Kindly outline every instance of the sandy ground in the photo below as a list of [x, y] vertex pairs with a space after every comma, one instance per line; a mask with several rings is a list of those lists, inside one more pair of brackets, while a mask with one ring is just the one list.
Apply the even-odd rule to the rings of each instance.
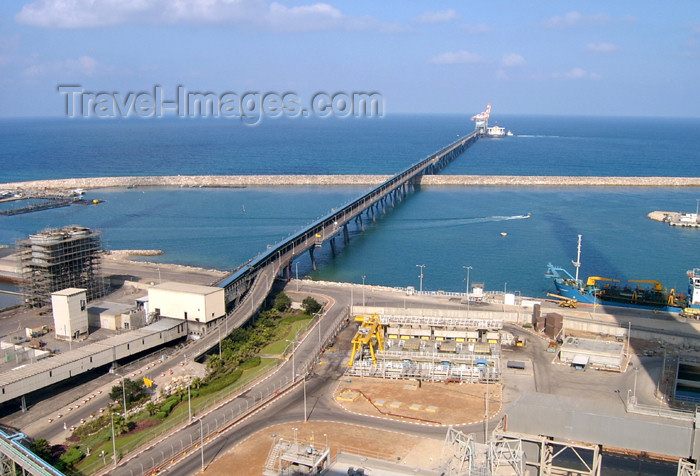
[[[416, 381], [361, 378], [342, 379], [334, 394], [335, 401], [348, 411], [371, 416], [387, 418], [394, 420], [445, 425], [457, 425], [483, 421], [485, 413], [486, 384], [422, 383], [419, 387]], [[502, 393], [500, 384], [489, 384], [489, 417], [493, 416], [500, 410]], [[357, 396], [354, 401], [347, 401], [347, 396]]]
[[264, 464], [273, 443], [281, 437], [289, 441], [294, 441], [294, 428], [297, 428], [297, 439], [309, 441], [313, 437], [313, 443], [319, 447], [325, 446], [326, 437], [331, 450], [332, 457], [339, 451], [376, 457], [380, 459], [399, 461], [409, 467], [417, 467], [434, 468], [438, 466], [444, 440], [418, 437], [386, 431], [366, 428], [361, 426], [332, 422], [304, 422], [295, 423], [288, 423], [271, 426], [255, 434], [232, 449], [207, 467], [204, 474], [208, 476], [230, 476], [234, 467], [236, 476], [258, 476], [262, 473]]

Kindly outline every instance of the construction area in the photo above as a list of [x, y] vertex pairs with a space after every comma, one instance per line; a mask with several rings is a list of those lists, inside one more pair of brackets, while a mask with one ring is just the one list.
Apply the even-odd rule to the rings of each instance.
[[475, 319], [411, 315], [409, 309], [405, 315], [385, 314], [370, 314], [354, 317], [359, 327], [352, 341], [353, 349], [347, 368], [346, 375], [351, 376], [411, 379], [433, 382], [461, 382], [474, 383], [499, 382], [501, 373], [501, 331], [503, 327], [503, 319]]
[[231, 467], [241, 468], [241, 476], [262, 474], [273, 476], [309, 474], [322, 474], [330, 476], [364, 475], [385, 476], [391, 475], [458, 476], [523, 476], [529, 474], [552, 474], [586, 476], [601, 476], [601, 448], [597, 445], [560, 441], [551, 437], [521, 434], [506, 431], [502, 422], [495, 428], [486, 444], [477, 441], [476, 435], [448, 427], [443, 439], [405, 435], [394, 439], [391, 432], [376, 430], [372, 439], [365, 438], [366, 428], [348, 424], [324, 422], [311, 422], [299, 427], [292, 423], [275, 425], [257, 433], [205, 469], [205, 475], [229, 475]]
[[100, 272], [102, 247], [100, 234], [85, 227], [70, 226], [59, 229], [51, 229], [32, 235], [27, 239], [17, 242], [19, 262], [21, 291], [25, 296], [27, 307], [46, 307], [51, 305], [51, 293], [69, 288], [85, 289], [88, 301], [104, 296], [106, 291]]

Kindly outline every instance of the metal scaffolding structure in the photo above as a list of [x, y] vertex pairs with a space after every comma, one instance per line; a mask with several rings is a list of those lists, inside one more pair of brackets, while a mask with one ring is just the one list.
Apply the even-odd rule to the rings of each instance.
[[51, 229], [32, 235], [27, 239], [18, 241], [17, 245], [21, 275], [21, 289], [26, 299], [26, 304], [30, 307], [42, 307], [51, 305], [51, 293], [68, 288], [86, 288], [88, 301], [104, 296], [106, 291], [100, 272], [102, 244], [99, 233], [81, 226], [70, 226], [59, 229]]

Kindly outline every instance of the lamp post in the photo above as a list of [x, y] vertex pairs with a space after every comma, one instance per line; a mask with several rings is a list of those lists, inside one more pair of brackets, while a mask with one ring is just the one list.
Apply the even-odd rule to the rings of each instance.
[[423, 287], [423, 278], [424, 276], [423, 271], [425, 267], [424, 263], [423, 265], [415, 265], [421, 269], [419, 277], [420, 278], [419, 285], [419, 293], [422, 293]]
[[113, 452], [114, 466], [116, 469], [117, 465], [116, 444], [115, 436], [114, 419], [114, 414], [117, 412], [112, 412], [110, 413], [111, 417], [111, 428], [112, 434]]
[[467, 316], [469, 316], [470, 304], [470, 271], [472, 268], [472, 266], [461, 266], [466, 270], [467, 274], [466, 281], [466, 289], [467, 305], [468, 307], [467, 312]]
[[635, 402], [635, 404], [637, 400], [636, 396], [637, 380], [637, 379], [639, 367], [635, 367], [634, 370], [635, 371], [634, 378], [634, 387], [633, 393]]
[[204, 459], [203, 438], [203, 423], [201, 418], [198, 419], [198, 420], [200, 424], [200, 440], [201, 460], [201, 469], [203, 473], [204, 471]]
[[363, 286], [362, 291], [362, 296], [363, 308], [365, 305], [365, 287], [364, 289], [365, 284], [365, 280], [366, 276], [364, 275], [362, 275], [362, 282]]
[[191, 421], [192, 419], [191, 402], [191, 398], [190, 391], [191, 381], [189, 381], [188, 384], [188, 414], [189, 418], [188, 421]]
[[123, 404], [124, 418], [126, 419], [128, 415], [126, 403], [125, 390], [125, 385], [124, 376], [115, 373], [121, 380], [122, 384], [123, 396]]

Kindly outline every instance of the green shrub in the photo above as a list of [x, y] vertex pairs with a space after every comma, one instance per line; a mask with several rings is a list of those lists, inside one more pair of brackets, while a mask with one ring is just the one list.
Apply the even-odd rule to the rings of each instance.
[[200, 388], [200, 395], [205, 395], [216, 392], [234, 383], [239, 379], [243, 372], [240, 368], [217, 379], [207, 383]]
[[59, 458], [62, 463], [67, 467], [71, 467], [78, 462], [84, 457], [84, 453], [76, 446], [72, 446], [70, 449]]
[[157, 413], [156, 412], [155, 418], [159, 419], [163, 419], [167, 418], [168, 414], [168, 413], [161, 411]]
[[241, 363], [239, 366], [239, 369], [244, 370], [246, 370], [254, 368], [260, 365], [262, 359], [258, 356], [254, 356]]

